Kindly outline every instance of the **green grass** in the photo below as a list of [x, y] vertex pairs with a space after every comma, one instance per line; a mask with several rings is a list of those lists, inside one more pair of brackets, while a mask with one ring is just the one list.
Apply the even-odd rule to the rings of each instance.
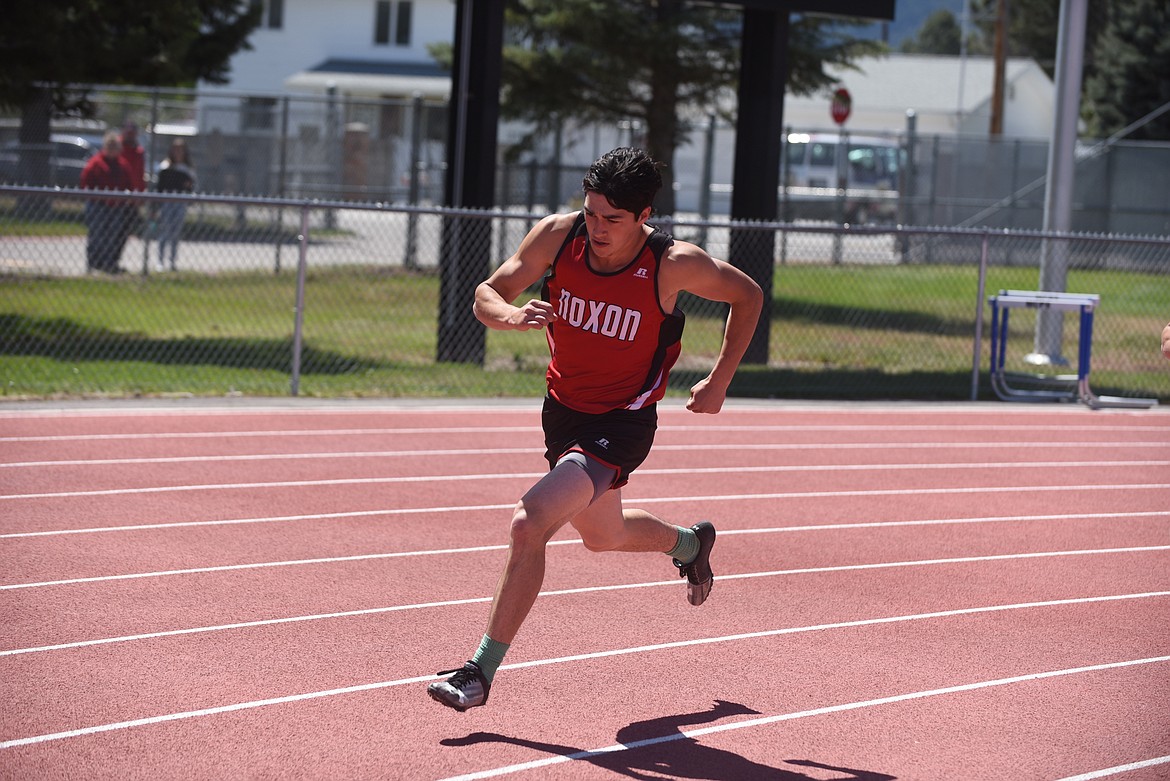
[[[777, 270], [770, 368], [748, 367], [734, 386], [745, 395], [809, 396], [833, 398], [969, 398], [972, 356], [978, 276], [975, 266], [908, 265], [889, 267], [789, 266]], [[1101, 293], [1093, 342], [1092, 386], [1097, 392], [1170, 398], [1170, 380], [1156, 347], [1159, 323], [1170, 306], [1166, 280], [1156, 275], [1106, 271], [1073, 271], [1069, 273], [1068, 290]], [[1004, 289], [1033, 289], [1037, 283], [1035, 268], [990, 268], [986, 296]], [[1009, 346], [1021, 357], [1029, 348], [1035, 315], [1013, 313]], [[1075, 318], [1065, 318], [1065, 351], [1074, 353], [1078, 329]], [[985, 374], [988, 363], [990, 312], [983, 304], [985, 322], [981, 368]], [[985, 397], [991, 395], [984, 380], [981, 384]]]
[[[5, 396], [34, 398], [187, 394], [278, 396], [289, 394], [296, 289], [294, 275], [256, 272], [210, 276], [189, 274], [63, 279], [0, 277], [0, 378]], [[783, 266], [776, 276], [768, 365], [744, 365], [732, 388], [733, 395], [786, 398], [968, 398], [970, 391], [976, 281], [974, 266], [896, 266], [892, 267]], [[541, 333], [487, 331], [485, 364], [436, 363], [439, 281], [434, 275], [349, 267], [312, 272], [306, 286], [300, 395], [327, 397], [535, 396], [541, 394], [548, 347]], [[1094, 344], [1093, 388], [1100, 393], [1170, 397], [1170, 374], [1157, 350], [1157, 336], [1170, 308], [1163, 278], [1103, 270], [1071, 272], [1068, 289], [1102, 293]], [[723, 335], [722, 307], [688, 299], [684, 356], [672, 376], [671, 395], [680, 396], [709, 370]], [[987, 290], [1034, 287], [1035, 269], [992, 269]], [[1025, 317], [1013, 322], [1013, 340], [1026, 340], [1030, 327]]]
[[33, 236], [42, 237], [85, 236], [84, 209], [82, 202], [57, 199], [48, 200], [43, 196], [27, 195], [20, 198], [10, 197], [0, 197], [0, 217], [5, 235], [24, 237]]

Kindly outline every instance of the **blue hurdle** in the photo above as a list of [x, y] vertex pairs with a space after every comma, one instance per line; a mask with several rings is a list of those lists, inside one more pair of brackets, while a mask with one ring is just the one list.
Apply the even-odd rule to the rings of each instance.
[[[1096, 395], [1090, 388], [1089, 383], [1094, 312], [1100, 301], [1100, 295], [1043, 291], [1002, 290], [989, 298], [992, 312], [991, 335], [990, 380], [993, 390], [1001, 400], [1033, 402], [1050, 401], [1079, 401], [1094, 409], [1109, 407], [1136, 408], [1149, 408], [1157, 405], [1156, 399]], [[1073, 378], [1057, 377], [1049, 380], [1066, 381], [1069, 387], [1062, 389], [1043, 388], [1027, 389], [1010, 386], [1004, 369], [1008, 331], [1009, 311], [1014, 308], [1022, 308], [1080, 312], [1077, 375]]]

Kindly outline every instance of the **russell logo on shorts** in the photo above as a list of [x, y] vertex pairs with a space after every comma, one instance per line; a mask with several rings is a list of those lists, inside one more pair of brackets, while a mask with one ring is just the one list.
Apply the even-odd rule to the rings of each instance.
[[608, 449], [609, 443], [608, 439], [602, 438], [595, 441], [597, 445], [604, 449]]

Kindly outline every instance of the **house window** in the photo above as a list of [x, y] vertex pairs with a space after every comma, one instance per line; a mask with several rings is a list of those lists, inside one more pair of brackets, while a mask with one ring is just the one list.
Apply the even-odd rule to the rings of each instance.
[[380, 45], [385, 45], [389, 44], [390, 38], [391, 4], [390, 0], [379, 0], [375, 4], [375, 20], [374, 43]]
[[242, 127], [246, 130], [272, 130], [275, 126], [276, 98], [245, 97], [243, 103]]
[[270, 29], [281, 29], [283, 26], [283, 12], [284, 4], [283, 0], [252, 0], [252, 8], [258, 7], [262, 9], [261, 25]]
[[[397, 15], [392, 14], [393, 3], [388, 0], [377, 0], [375, 7], [374, 40], [375, 45], [389, 45], [392, 39], [395, 45], [406, 46], [410, 45], [413, 3], [408, 0], [401, 0], [397, 4]], [[392, 36], [391, 23], [393, 17], [393, 34]]]
[[401, 0], [398, 4], [398, 10], [395, 34], [395, 41], [397, 45], [410, 46], [411, 34], [412, 2], [409, 0]]

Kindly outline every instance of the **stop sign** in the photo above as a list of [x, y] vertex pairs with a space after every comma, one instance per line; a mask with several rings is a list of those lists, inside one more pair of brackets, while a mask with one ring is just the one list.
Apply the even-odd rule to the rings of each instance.
[[842, 126], [851, 113], [851, 104], [852, 100], [850, 94], [846, 88], [842, 87], [836, 90], [833, 94], [831, 102], [831, 114], [833, 121]]

